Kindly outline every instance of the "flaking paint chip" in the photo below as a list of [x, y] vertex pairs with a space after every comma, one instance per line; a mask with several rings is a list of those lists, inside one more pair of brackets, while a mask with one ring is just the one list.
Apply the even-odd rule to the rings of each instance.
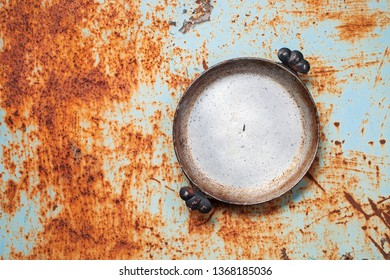
[[210, 0], [201, 0], [196, 2], [200, 5], [198, 7], [194, 9], [192, 13], [194, 15], [189, 18], [189, 20], [184, 20], [183, 24], [179, 31], [183, 33], [183, 34], [188, 32], [194, 25], [202, 23], [210, 20], [212, 9], [213, 11], [213, 7], [210, 3]]

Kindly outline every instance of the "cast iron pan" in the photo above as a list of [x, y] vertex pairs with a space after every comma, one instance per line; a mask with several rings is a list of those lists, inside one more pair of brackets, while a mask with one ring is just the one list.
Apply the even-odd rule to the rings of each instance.
[[191, 183], [192, 187], [183, 187], [180, 191], [180, 195], [190, 209], [206, 213], [210, 211], [211, 204], [208, 198], [213, 198], [228, 203], [246, 205], [262, 203], [280, 196], [296, 185], [307, 172], [313, 161], [317, 150], [319, 129], [317, 112], [312, 96], [295, 71], [307, 73], [310, 67], [300, 52], [283, 48], [277, 53], [282, 63], [276, 63], [268, 60], [256, 58], [238, 58], [224, 61], [210, 68], [193, 81], [181, 98], [177, 107], [173, 124], [173, 139], [175, 152], [183, 171]]

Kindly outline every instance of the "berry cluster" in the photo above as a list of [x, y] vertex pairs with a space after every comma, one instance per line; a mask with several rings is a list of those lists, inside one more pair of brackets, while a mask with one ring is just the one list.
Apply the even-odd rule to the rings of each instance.
[[186, 205], [187, 207], [192, 210], [197, 210], [201, 212], [202, 213], [206, 213], [210, 212], [211, 208], [211, 204], [209, 200], [198, 190], [194, 188], [187, 186], [186, 187], [182, 187], [180, 190], [180, 196], [184, 201], [185, 199]]
[[299, 51], [295, 50], [291, 51], [290, 49], [286, 48], [281, 48], [278, 52], [278, 57], [281, 61], [282, 63], [286, 65], [293, 70], [304, 74], [308, 72], [310, 70], [310, 66], [309, 62], [304, 59], [303, 54]]

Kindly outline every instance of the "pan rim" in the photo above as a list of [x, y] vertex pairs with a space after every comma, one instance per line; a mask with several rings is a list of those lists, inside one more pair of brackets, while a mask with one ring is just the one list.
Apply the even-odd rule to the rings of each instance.
[[[313, 96], [305, 84], [300, 78], [297, 73], [292, 70], [281, 63], [275, 62], [267, 59], [255, 57], [236, 57], [218, 62], [207, 69], [194, 79], [186, 89], [178, 101], [173, 120], [172, 132], [173, 144], [176, 157], [180, 165], [182, 171], [189, 181], [191, 185], [197, 188], [211, 198], [230, 204], [243, 205], [253, 205], [267, 202], [280, 197], [292, 189], [301, 181], [312, 165], [318, 152], [320, 127], [319, 120], [319, 116]], [[188, 173], [189, 173], [183, 165], [181, 161], [181, 157], [177, 146], [176, 131], [176, 127], [175, 123], [177, 122], [179, 109], [184, 99], [193, 86], [198, 80], [203, 78], [207, 73], [227, 64], [243, 62], [244, 61], [256, 61], [261, 62], [275, 66], [283, 70], [286, 74], [291, 75], [295, 78], [295, 80], [304, 90], [303, 94], [307, 95], [309, 104], [314, 111], [315, 120], [313, 120], [316, 130], [313, 129], [313, 145], [315, 145], [306, 156], [306, 163], [302, 162], [299, 163], [300, 174], [295, 180], [291, 180], [286, 188], [271, 197], [266, 196], [261, 199], [254, 201], [238, 201], [221, 198], [214, 195], [205, 190], [191, 178]]]

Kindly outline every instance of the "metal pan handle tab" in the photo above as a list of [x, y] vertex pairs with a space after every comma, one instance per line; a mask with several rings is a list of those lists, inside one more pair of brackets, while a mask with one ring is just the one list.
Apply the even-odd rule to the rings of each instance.
[[186, 206], [190, 209], [193, 210], [197, 210], [202, 213], [209, 213], [212, 208], [211, 203], [207, 197], [201, 192], [195, 188], [188, 186], [181, 188], [179, 194], [180, 192], [180, 197], [186, 202]]
[[300, 51], [296, 50], [291, 51], [289, 48], [284, 47], [284, 48], [279, 49], [278, 53], [278, 57], [282, 63], [294, 71], [299, 73], [306, 74], [310, 69], [310, 65], [308, 61], [304, 59], [303, 55]]

